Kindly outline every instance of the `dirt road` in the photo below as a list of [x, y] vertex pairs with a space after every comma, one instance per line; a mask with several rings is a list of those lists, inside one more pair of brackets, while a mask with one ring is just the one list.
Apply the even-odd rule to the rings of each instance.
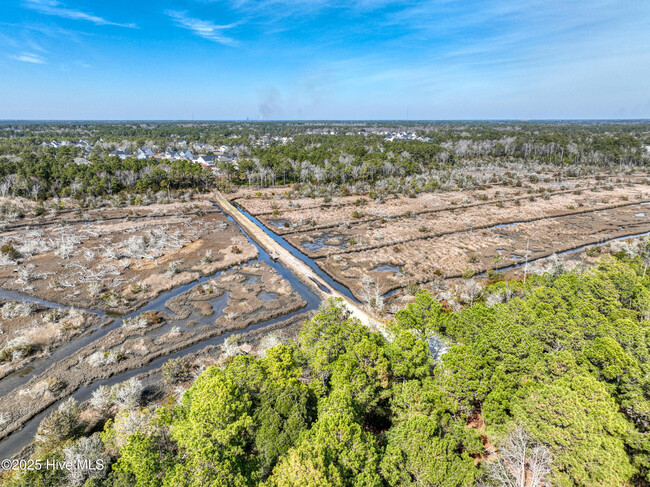
[[291, 270], [323, 300], [331, 297], [342, 298], [354, 317], [358, 318], [362, 323], [374, 329], [381, 329], [381, 324], [356, 304], [323, 281], [309, 266], [289, 252], [269, 236], [266, 231], [257, 225], [228, 201], [222, 193], [214, 191], [215, 202], [225, 213], [233, 218], [249, 235], [253, 239], [271, 255], [275, 257]]

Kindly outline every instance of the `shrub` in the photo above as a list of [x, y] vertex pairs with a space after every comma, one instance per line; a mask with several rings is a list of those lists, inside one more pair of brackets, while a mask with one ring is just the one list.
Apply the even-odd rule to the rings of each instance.
[[462, 276], [463, 279], [470, 279], [474, 277], [475, 275], [475, 274], [474, 270], [468, 267], [463, 271]]
[[177, 383], [186, 381], [192, 378], [192, 365], [187, 358], [180, 357], [171, 359], [164, 364], [162, 368], [162, 375], [165, 383], [171, 385]]
[[487, 283], [488, 285], [503, 281], [504, 279], [504, 273], [500, 271], [490, 270], [488, 270], [486, 274], [487, 279]]
[[113, 364], [126, 358], [125, 354], [121, 348], [107, 351], [97, 351], [88, 357], [88, 362], [91, 367], [101, 367]]
[[146, 291], [148, 287], [144, 282], [140, 282], [132, 284], [130, 290], [132, 294], [138, 294], [138, 293]]
[[79, 418], [79, 409], [77, 403], [73, 398], [69, 398], [62, 403], [57, 409], [43, 420], [39, 426], [35, 438], [36, 444], [43, 449], [48, 450], [57, 446], [64, 441], [77, 435], [80, 431], [81, 424]]
[[180, 261], [175, 261], [170, 263], [168, 266], [167, 271], [166, 269], [165, 274], [168, 278], [172, 278], [172, 277], [180, 272], [180, 264], [183, 262], [179, 260]]
[[14, 246], [12, 242], [8, 242], [0, 247], [0, 253], [1, 253], [10, 259], [15, 261], [21, 258], [21, 254]]
[[141, 381], [134, 377], [127, 381], [115, 386], [114, 402], [121, 409], [133, 409], [138, 403], [144, 390], [144, 386]]
[[108, 291], [103, 294], [102, 295], [100, 299], [104, 302], [107, 307], [112, 308], [117, 307], [119, 304], [119, 297], [112, 291]]
[[48, 391], [54, 395], [57, 395], [63, 391], [67, 385], [66, 382], [61, 380], [54, 377], [50, 377], [46, 379], [47, 387]]
[[86, 463], [95, 466], [100, 464], [104, 466], [109, 464], [110, 458], [104, 450], [104, 446], [98, 433], [86, 438], [81, 438], [62, 450], [65, 461], [72, 467], [66, 470], [67, 484], [71, 486], [94, 485], [86, 481], [90, 478], [104, 479], [108, 472], [108, 468], [95, 468], [93, 469], [85, 468]]
[[201, 262], [204, 264], [208, 264], [214, 262], [215, 259], [212, 254], [212, 250], [210, 248], [208, 251], [207, 249], [204, 255], [201, 259]]
[[602, 252], [602, 247], [598, 246], [594, 246], [596, 247], [587, 248], [586, 251], [587, 256], [594, 257], [598, 255]]
[[137, 329], [142, 329], [147, 327], [148, 323], [145, 317], [141, 315], [140, 316], [124, 319], [122, 326], [126, 328]]
[[34, 305], [29, 302], [7, 302], [0, 309], [0, 315], [5, 319], [10, 319], [19, 316], [30, 316], [34, 309]]
[[112, 397], [112, 393], [109, 387], [105, 386], [100, 386], [93, 392], [90, 401], [91, 406], [101, 411], [105, 411], [112, 405], [113, 401]]

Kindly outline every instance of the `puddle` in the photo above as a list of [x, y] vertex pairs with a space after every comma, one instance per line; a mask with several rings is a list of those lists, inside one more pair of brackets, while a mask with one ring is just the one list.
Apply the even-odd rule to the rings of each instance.
[[263, 291], [258, 294], [258, 298], [262, 300], [267, 302], [272, 301], [278, 298], [278, 294], [271, 292]]
[[251, 275], [245, 282], [245, 284], [258, 284], [260, 280], [259, 276], [255, 275]]
[[319, 250], [323, 248], [335, 248], [342, 249], [346, 248], [346, 244], [344, 243], [339, 244], [335, 243], [330, 243], [330, 241], [335, 240], [342, 241], [343, 236], [335, 232], [329, 232], [317, 237], [315, 237], [312, 242], [301, 242], [302, 246], [310, 250], [315, 251]]
[[642, 213], [636, 213], [635, 216], [638, 217], [645, 217], [646, 215], [647, 214], [640, 212]]
[[396, 273], [400, 272], [401, 266], [390, 265], [386, 264], [386, 265], [377, 266], [377, 267], [371, 269], [371, 272], [376, 271], [386, 271]]
[[290, 228], [292, 223], [288, 220], [284, 219], [269, 219], [268, 221], [270, 225], [271, 225], [278, 228]]
[[13, 377], [21, 378], [29, 375], [35, 370], [35, 366], [28, 366], [11, 373], [6, 375], [2, 380]]

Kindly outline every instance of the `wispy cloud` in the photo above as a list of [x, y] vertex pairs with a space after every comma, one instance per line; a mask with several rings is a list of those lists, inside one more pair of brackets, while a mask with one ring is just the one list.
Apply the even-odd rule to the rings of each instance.
[[34, 64], [46, 64], [46, 60], [41, 56], [37, 54], [28, 52], [24, 52], [18, 55], [11, 56], [12, 59], [22, 62]]
[[138, 27], [132, 23], [120, 23], [111, 21], [99, 16], [79, 10], [66, 7], [65, 5], [57, 0], [25, 0], [24, 4], [26, 7], [44, 14], [51, 15], [74, 20], [79, 20], [88, 21], [98, 25], [105, 25], [132, 28]]
[[201, 37], [212, 41], [231, 46], [237, 45], [238, 41], [223, 34], [223, 31], [237, 26], [239, 24], [235, 23], [224, 25], [217, 25], [210, 21], [189, 17], [186, 11], [179, 11], [167, 10], [165, 13], [179, 26], [189, 30]]

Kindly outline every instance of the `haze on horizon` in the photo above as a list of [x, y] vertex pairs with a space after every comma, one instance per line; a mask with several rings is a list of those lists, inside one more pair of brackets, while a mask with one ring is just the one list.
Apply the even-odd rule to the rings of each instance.
[[6, 0], [0, 7], [0, 119], [219, 120], [406, 119], [434, 119], [623, 119], [650, 118], [650, 10], [644, 1], [595, 0], [590, 2], [477, 0], [466, 1], [440, 0], [404, 1], [378, 0], [337, 1], [309, 0], [180, 0], [93, 2], [89, 0]]

